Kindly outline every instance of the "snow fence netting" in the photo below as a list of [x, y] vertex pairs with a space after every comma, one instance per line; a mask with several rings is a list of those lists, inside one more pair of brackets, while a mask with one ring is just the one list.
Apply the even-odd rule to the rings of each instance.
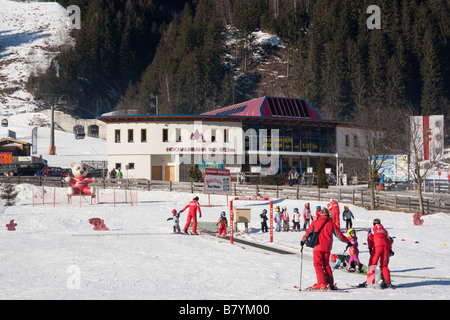
[[96, 185], [95, 190], [95, 196], [87, 195], [73, 195], [69, 197], [67, 193], [67, 188], [46, 187], [41, 187], [30, 188], [32, 203], [33, 206], [46, 206], [69, 205], [75, 206], [98, 205], [120, 206], [129, 205], [133, 206], [138, 204], [138, 191], [129, 189], [102, 189]]

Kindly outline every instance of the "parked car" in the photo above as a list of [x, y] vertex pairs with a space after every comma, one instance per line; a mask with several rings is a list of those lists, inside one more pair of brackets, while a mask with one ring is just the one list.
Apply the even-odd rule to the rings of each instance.
[[44, 163], [31, 163], [26, 166], [22, 167], [20, 167], [18, 171], [18, 175], [23, 176], [32, 176], [39, 171], [41, 171], [47, 165]]
[[37, 172], [34, 176], [47, 177], [64, 177], [68, 176], [68, 173], [63, 169], [59, 167], [44, 167], [41, 171]]
[[384, 189], [387, 190], [396, 190], [397, 185], [396, 184], [391, 178], [385, 178], [384, 185]]
[[0, 174], [2, 175], [9, 176], [18, 175], [20, 167], [20, 165], [16, 164], [3, 164], [1, 165], [0, 166]]

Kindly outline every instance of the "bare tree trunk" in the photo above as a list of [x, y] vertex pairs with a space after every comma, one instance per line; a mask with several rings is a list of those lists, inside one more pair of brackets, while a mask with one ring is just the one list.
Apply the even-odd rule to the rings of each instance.
[[421, 187], [421, 182], [420, 184], [418, 183], [417, 187], [418, 192], [419, 204], [419, 210], [422, 215], [426, 215], [423, 203], [423, 197]]
[[375, 196], [374, 183], [373, 178], [369, 183], [370, 186], [369, 190], [370, 196], [370, 209], [374, 209], [375, 207]]

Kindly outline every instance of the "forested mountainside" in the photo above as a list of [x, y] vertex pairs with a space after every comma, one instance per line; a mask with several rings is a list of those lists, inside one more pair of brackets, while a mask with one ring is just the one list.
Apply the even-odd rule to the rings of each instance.
[[[265, 95], [302, 97], [309, 101], [328, 119], [354, 120], [354, 113], [364, 107], [381, 112], [388, 106], [408, 109], [418, 115], [445, 114], [448, 118], [450, 106], [450, 0], [363, 0], [355, 1], [333, 0], [204, 0], [178, 1], [156, 0], [62, 0], [61, 5], [78, 5], [81, 9], [81, 29], [72, 31], [76, 44], [63, 49], [46, 73], [30, 77], [29, 86], [38, 94], [44, 92], [64, 94], [68, 111], [82, 116], [92, 117], [111, 110], [136, 110], [140, 113], [155, 113], [156, 96], [160, 114], [198, 113]], [[381, 29], [368, 29], [367, 20], [372, 16], [366, 9], [375, 3], [380, 9]], [[267, 44], [262, 47], [254, 41], [256, 30], [280, 37], [278, 46]]]

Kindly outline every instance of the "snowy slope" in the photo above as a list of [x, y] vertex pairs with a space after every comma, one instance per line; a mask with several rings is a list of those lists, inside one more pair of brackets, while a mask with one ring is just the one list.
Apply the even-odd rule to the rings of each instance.
[[69, 35], [67, 12], [64, 7], [54, 2], [34, 2], [26, 3], [4, 0], [0, 0], [0, 111], [5, 115], [26, 112], [34, 110], [34, 100], [32, 96], [25, 88], [25, 84], [30, 74], [44, 70], [50, 65], [52, 59], [60, 49], [60, 45], [70, 44], [74, 41]]

